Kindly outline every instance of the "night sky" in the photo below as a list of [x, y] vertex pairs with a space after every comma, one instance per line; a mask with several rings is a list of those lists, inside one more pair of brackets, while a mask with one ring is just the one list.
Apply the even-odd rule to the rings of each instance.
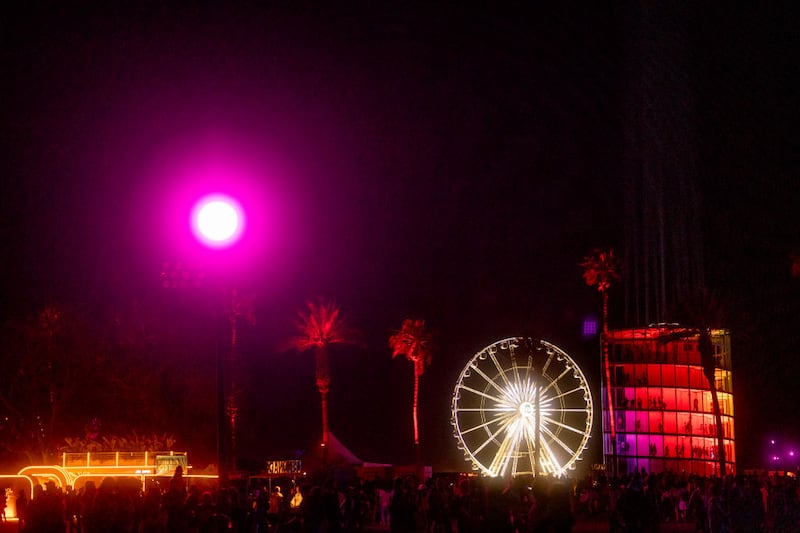
[[[473, 353], [504, 337], [529, 334], [549, 340], [569, 352], [596, 385], [600, 366], [598, 340], [581, 337], [583, 318], [600, 315], [600, 297], [582, 281], [579, 263], [594, 248], [611, 246], [623, 253], [626, 107], [631, 88], [629, 37], [637, 20], [626, 8], [467, 9], [454, 3], [416, 9], [409, 3], [323, 8], [148, 5], [77, 10], [68, 4], [26, 7], [2, 15], [2, 208], [0, 282], [3, 318], [27, 314], [50, 302], [69, 302], [94, 315], [138, 299], [161, 303], [190, 323], [195, 310], [166, 294], [158, 280], [163, 261], [191, 261], [255, 297], [256, 325], [240, 325], [240, 364], [243, 370], [240, 454], [257, 462], [307, 448], [318, 433], [318, 402], [311, 354], [284, 353], [280, 348], [305, 300], [323, 295], [334, 299], [364, 335], [364, 346], [332, 350], [331, 431], [365, 461], [410, 461], [412, 365], [392, 358], [386, 340], [405, 318], [424, 318], [435, 335], [434, 361], [421, 380], [420, 433], [428, 462], [445, 469], [463, 465], [449, 426], [449, 400], [458, 373]], [[684, 80], [692, 99], [676, 103], [690, 125], [691, 170], [699, 187], [707, 284], [726, 296], [732, 329], [739, 466], [759, 466], [766, 435], [798, 439], [800, 324], [800, 279], [790, 277], [790, 253], [800, 251], [798, 152], [794, 13], [774, 6], [746, 11], [686, 8], [664, 22], [664, 33], [680, 26], [688, 34], [686, 71], [672, 74]], [[180, 240], [186, 231], [179, 222], [197, 170], [208, 161], [236, 162], [242, 174], [231, 178], [260, 210], [240, 254], [213, 259]], [[622, 288], [611, 289], [611, 328], [622, 324]], [[214, 340], [197, 358], [213, 358]], [[209, 443], [181, 442], [190, 452]], [[196, 340], [203, 338], [201, 312]]]

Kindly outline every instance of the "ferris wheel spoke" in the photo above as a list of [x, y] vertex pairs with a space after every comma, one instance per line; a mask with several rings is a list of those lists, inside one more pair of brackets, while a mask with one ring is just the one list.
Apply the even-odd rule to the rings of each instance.
[[548, 417], [542, 416], [542, 420], [546, 420], [548, 423], [552, 424], [581, 435], [584, 433], [584, 429], [579, 429], [569, 425], [560, 422]]
[[548, 349], [547, 352], [548, 357], [545, 363], [542, 368], [541, 373], [544, 375], [548, 369], [555, 355], [553, 351]]
[[586, 413], [586, 409], [580, 408], [548, 408], [543, 410], [543, 412], [552, 413], [569, 413], [571, 412]]
[[[490, 358], [498, 372], [498, 374], [502, 379], [506, 387], [510, 387], [511, 385], [506, 375], [506, 370], [500, 364], [496, 356], [496, 352], [490, 354]], [[489, 380], [497, 387], [500, 388], [491, 380]]]
[[536, 455], [535, 450], [539, 445], [536, 441], [536, 436], [534, 427], [528, 426], [526, 429], [526, 436], [525, 440], [529, 462], [531, 468], [531, 472], [536, 476], [536, 472], [535, 457]]
[[507, 465], [510, 457], [514, 454], [510, 453], [513, 449], [513, 442], [515, 439], [514, 431], [508, 431], [499, 446], [497, 452], [495, 453], [489, 468], [492, 475], [496, 476], [502, 473]]
[[585, 413], [587, 409], [582, 409], [579, 407], [548, 407], [546, 408], [542, 408], [542, 412], [550, 414], [561, 413]]
[[[505, 391], [499, 386], [495, 382], [492, 378], [485, 373], [476, 365], [472, 363], [471, 368], [479, 375], [489, 384], [495, 389], [502, 395], [505, 395]], [[506, 380], [506, 382], [509, 387], [510, 385]]]
[[562, 469], [561, 463], [554, 452], [546, 442], [542, 442], [542, 449], [545, 453], [544, 456], [547, 457], [547, 462], [550, 466], [550, 472], [554, 474], [559, 473]]
[[568, 367], [557, 377], [550, 382], [547, 386], [543, 388], [541, 392], [544, 392], [555, 386], [557, 382], [571, 371], [571, 368]]
[[460, 389], [468, 391], [480, 396], [493, 400], [497, 402], [502, 402], [502, 399], [498, 397], [490, 395], [484, 392], [465, 385], [460, 385]]
[[462, 429], [462, 434], [467, 434], [473, 431], [480, 429], [484, 429], [489, 427], [493, 425], [499, 424], [502, 426], [507, 425], [512, 418], [514, 417], [514, 413], [507, 414], [502, 414], [491, 419], [481, 424], [476, 425], [463, 430]]
[[562, 448], [571, 455], [575, 454], [576, 450], [571, 449], [569, 446], [560, 439], [551, 431], [545, 425], [542, 429], [542, 431], [551, 437], [552, 441], [559, 445]]
[[520, 377], [519, 370], [521, 367], [518, 365], [515, 349], [518, 346], [511, 343], [509, 345], [509, 352], [510, 358], [512, 362], [512, 370], [515, 382], [519, 383], [522, 381]]
[[498, 407], [496, 408], [456, 408], [456, 412], [517, 412], [513, 407]]
[[499, 428], [495, 432], [490, 434], [488, 438], [479, 446], [474, 450], [473, 454], [476, 455], [480, 453], [487, 445], [496, 439], [497, 435], [506, 430], [509, 424], [508, 422], [500, 424]]
[[[512, 475], [518, 472], [519, 472], [518, 466], [520, 457], [519, 454], [515, 453], [511, 455], [511, 471]], [[505, 472], [501, 475], [505, 476]]]
[[[521, 455], [520, 449], [526, 432], [526, 425], [521, 420], [516, 423], [522, 424], [522, 430], [514, 430], [514, 437], [510, 455], [511, 459], [511, 468], [512, 474], [518, 472], [519, 459]], [[506, 475], [504, 471], [502, 475]]]
[[563, 397], [565, 397], [576, 392], [583, 392], [585, 389], [582, 387], [578, 386], [568, 391], [563, 392], [553, 397], [552, 399], [559, 399]]

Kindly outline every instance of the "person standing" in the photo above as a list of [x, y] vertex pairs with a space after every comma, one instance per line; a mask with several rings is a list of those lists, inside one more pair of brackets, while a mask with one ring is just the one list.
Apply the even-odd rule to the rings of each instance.
[[272, 490], [269, 499], [268, 522], [272, 527], [278, 527], [282, 521], [282, 512], [284, 504], [284, 496], [279, 485], [276, 485]]
[[18, 519], [18, 525], [19, 531], [25, 530], [26, 526], [28, 502], [24, 489], [22, 489], [17, 493], [16, 504], [16, 512]]

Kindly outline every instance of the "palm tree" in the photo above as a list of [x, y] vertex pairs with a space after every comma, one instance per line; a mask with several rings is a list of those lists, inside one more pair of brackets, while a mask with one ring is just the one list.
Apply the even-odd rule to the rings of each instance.
[[605, 250], [599, 249], [594, 249], [591, 255], [585, 257], [584, 262], [579, 265], [584, 268], [583, 278], [588, 286], [595, 286], [602, 295], [603, 332], [602, 337], [603, 363], [607, 396], [607, 403], [609, 411], [609, 426], [611, 433], [612, 455], [612, 468], [616, 474], [616, 463], [617, 459], [616, 446], [616, 428], [613, 401], [611, 387], [610, 367], [607, 341], [608, 329], [608, 291], [613, 280], [619, 280], [620, 265], [612, 249]]
[[[220, 376], [222, 380], [220, 391], [225, 407], [225, 413], [227, 417], [227, 423], [229, 454], [228, 460], [231, 468], [236, 469], [236, 445], [238, 406], [237, 397], [238, 393], [236, 385], [237, 330], [238, 320], [243, 319], [251, 324], [255, 324], [254, 295], [241, 296], [235, 288], [224, 292], [223, 308], [230, 327], [230, 341], [227, 368], [228, 375], [226, 380], [224, 374]], [[227, 387], [227, 396], [224, 392]]]
[[389, 346], [392, 350], [392, 358], [402, 354], [406, 356], [407, 360], [413, 363], [414, 367], [413, 423], [415, 447], [419, 448], [418, 419], [417, 415], [418, 401], [419, 379], [431, 361], [431, 334], [425, 331], [425, 320], [419, 320], [405, 319], [402, 324], [401, 328], [389, 337]]
[[290, 340], [292, 348], [302, 352], [313, 348], [315, 357], [315, 373], [316, 383], [321, 399], [322, 425], [322, 446], [327, 448], [329, 431], [328, 426], [327, 398], [330, 388], [330, 373], [328, 355], [328, 347], [333, 344], [357, 344], [358, 332], [349, 326], [347, 319], [342, 315], [339, 308], [334, 302], [320, 298], [317, 302], [306, 302], [306, 309], [298, 312], [296, 326], [298, 334]]
[[721, 412], [715, 378], [717, 369], [720, 365], [719, 360], [715, 353], [712, 341], [712, 329], [722, 321], [722, 309], [716, 296], [704, 288], [700, 288], [695, 291], [682, 303], [680, 312], [690, 327], [683, 327], [660, 338], [659, 342], [663, 343], [697, 337], [702, 369], [710, 388], [713, 412], [715, 419], [719, 468], [720, 476], [724, 476], [726, 472], [726, 457], [724, 445], [724, 433], [721, 416]]

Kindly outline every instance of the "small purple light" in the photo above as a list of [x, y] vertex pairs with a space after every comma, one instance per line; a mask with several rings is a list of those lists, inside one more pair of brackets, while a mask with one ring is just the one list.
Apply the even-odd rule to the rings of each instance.
[[586, 317], [583, 322], [583, 337], [591, 337], [597, 335], [597, 320], [593, 317]]
[[204, 197], [194, 205], [191, 215], [191, 226], [196, 237], [207, 246], [214, 248], [222, 248], [232, 245], [240, 238], [244, 229], [244, 213], [238, 202], [228, 196], [220, 194], [212, 194]]

